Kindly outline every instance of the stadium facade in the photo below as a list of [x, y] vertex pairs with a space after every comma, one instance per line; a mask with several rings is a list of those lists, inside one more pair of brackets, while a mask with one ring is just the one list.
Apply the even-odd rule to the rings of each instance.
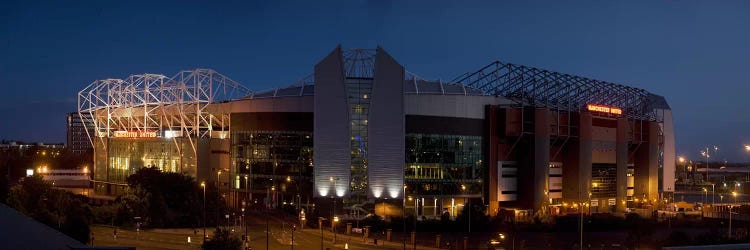
[[314, 72], [295, 84], [266, 91], [252, 91], [213, 70], [184, 71], [171, 78], [155, 74], [134, 75], [124, 79], [97, 80], [79, 93], [79, 114], [95, 127], [89, 137], [95, 152], [94, 189], [98, 194], [115, 195], [125, 191], [125, 177], [143, 167], [156, 167], [164, 171], [183, 173], [219, 186], [231, 204], [238, 206], [247, 201], [272, 207], [284, 204], [330, 206], [332, 201], [337, 214], [394, 214], [392, 207], [423, 216], [457, 215], [468, 202], [485, 204], [492, 215], [505, 208], [522, 213], [575, 211], [585, 206], [600, 211], [621, 211], [640, 202], [654, 202], [674, 190], [674, 139], [670, 109], [663, 97], [632, 87], [513, 64], [495, 62], [475, 72], [464, 74], [449, 82], [427, 80], [412, 74], [381, 48], [343, 50], [338, 47], [314, 66]]

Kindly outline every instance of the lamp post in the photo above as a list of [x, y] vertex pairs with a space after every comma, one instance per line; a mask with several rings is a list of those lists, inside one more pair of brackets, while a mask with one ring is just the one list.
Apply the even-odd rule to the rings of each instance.
[[318, 225], [320, 229], [321, 238], [320, 243], [321, 244], [320, 246], [321, 248], [319, 249], [323, 250], [324, 248], [324, 237], [323, 224], [322, 224], [324, 219], [323, 217], [319, 217], [318, 220]]
[[249, 176], [246, 174], [244, 177], [245, 181], [245, 185], [246, 199], [246, 204], [250, 204], [251, 200], [250, 202], [249, 188], [248, 183]]
[[739, 181], [738, 180], [735, 184], [735, 190], [736, 192], [740, 192], [740, 189], [741, 185]]
[[339, 221], [339, 218], [336, 216], [333, 217], [332, 225], [332, 229], [334, 234], [333, 243], [335, 245], [337, 238], [337, 233], [335, 229], [336, 225]]
[[[402, 219], [402, 229], [403, 237], [402, 235], [403, 250], [407, 249], [406, 248], [406, 232], [405, 221], [406, 217], [405, 213], [406, 195], [407, 186], [405, 183], [403, 189], [404, 191], [402, 199], [402, 210], [403, 214]], [[384, 215], [385, 217], [385, 212]]]
[[218, 208], [219, 207], [218, 205], [220, 202], [221, 192], [220, 187], [220, 176], [222, 172], [220, 169], [218, 172], [217, 170], [217, 180], [216, 184], [217, 188], [217, 197], [216, 216], [216, 226], [218, 229], [219, 225], [219, 216], [220, 212]]
[[734, 204], [730, 205], [729, 206], [729, 229], [728, 236], [730, 240], [732, 237], [732, 209], [734, 206], [735, 203], [736, 205], [737, 192], [733, 191], [732, 194], [732, 195], [734, 198]]
[[704, 192], [704, 200], [703, 204], [707, 203], [707, 190], [704, 186], [703, 190]]
[[589, 192], [588, 197], [588, 203], [586, 203], [588, 211], [588, 215], [591, 215], [591, 206], [589, 206], [589, 204], [591, 201], [592, 194], [593, 193]]
[[329, 181], [333, 183], [333, 193], [331, 197], [332, 197], [333, 201], [333, 208], [331, 212], [332, 220], [332, 230], [334, 233], [334, 239], [333, 241], [335, 245], [336, 238], [335, 223], [339, 219], [335, 216], [336, 202], [336, 198], [337, 194], [336, 191], [336, 187], [337, 181], [341, 178], [330, 176]]
[[728, 238], [731, 239], [732, 237], [732, 213], [733, 205], [729, 205], [729, 221]]
[[[271, 216], [265, 216], [266, 218], [266, 250], [270, 249], [269, 248], [270, 231], [269, 224], [269, 217]], [[272, 192], [275, 192], [275, 185], [273, 185], [270, 187], [270, 191], [268, 191], [269, 189], [267, 188], [267, 194], [268, 194], [266, 198], [270, 203], [270, 198], [272, 194]], [[266, 213], [270, 213], [268, 210], [270, 209], [269, 205], [266, 205]]]
[[292, 226], [291, 235], [291, 250], [294, 250], [294, 233], [296, 230], [296, 225], [294, 225]]
[[[746, 152], [750, 152], [750, 145], [744, 145], [745, 150]], [[748, 174], [746, 181], [749, 182], [750, 182], [750, 171], [749, 169]], [[748, 167], [750, 168], [750, 164]]]
[[580, 236], [579, 234], [580, 240], [580, 249], [583, 250], [583, 202], [578, 202], [580, 203], [579, 207], [580, 223]]
[[[712, 206], [715, 202], [715, 184], [712, 183], [711, 185], [712, 187]], [[723, 199], [723, 196], [722, 197]], [[722, 201], [723, 203], [723, 200]]]
[[203, 191], [203, 241], [205, 241], [206, 237], [206, 185], [205, 181], [202, 181], [200, 185], [202, 187]]

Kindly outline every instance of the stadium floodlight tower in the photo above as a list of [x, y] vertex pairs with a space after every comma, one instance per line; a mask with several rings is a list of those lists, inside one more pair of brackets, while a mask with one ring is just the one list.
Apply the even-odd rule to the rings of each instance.
[[192, 155], [196, 155], [198, 138], [229, 138], [230, 117], [228, 112], [217, 111], [210, 108], [211, 104], [252, 96], [251, 91], [233, 80], [211, 69], [183, 70], [171, 78], [158, 74], [142, 74], [132, 75], [124, 79], [112, 79], [96, 80], [78, 93], [78, 113], [87, 119], [84, 125], [93, 124], [93, 134], [86, 133], [95, 150], [108, 150], [107, 138], [158, 137], [171, 140], [177, 145], [179, 137], [191, 147], [176, 147], [180, 156], [186, 148], [192, 150]]

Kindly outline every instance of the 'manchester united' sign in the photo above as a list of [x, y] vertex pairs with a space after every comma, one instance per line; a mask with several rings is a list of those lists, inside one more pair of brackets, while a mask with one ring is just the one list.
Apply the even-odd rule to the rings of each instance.
[[587, 104], [587, 110], [595, 112], [606, 113], [611, 114], [620, 115], [622, 114], [622, 110], [620, 108], [607, 106], [594, 104]]
[[155, 131], [114, 131], [114, 137], [121, 138], [153, 138], [157, 137], [157, 132]]

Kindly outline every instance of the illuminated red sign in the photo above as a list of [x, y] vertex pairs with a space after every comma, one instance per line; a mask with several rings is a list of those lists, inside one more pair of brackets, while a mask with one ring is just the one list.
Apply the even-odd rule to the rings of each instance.
[[115, 131], [114, 133], [114, 137], [121, 138], [153, 138], [157, 137], [157, 132], [153, 131]]
[[620, 115], [622, 114], [622, 110], [620, 108], [593, 104], [587, 104], [587, 110], [595, 112], [606, 113], [611, 114]]

